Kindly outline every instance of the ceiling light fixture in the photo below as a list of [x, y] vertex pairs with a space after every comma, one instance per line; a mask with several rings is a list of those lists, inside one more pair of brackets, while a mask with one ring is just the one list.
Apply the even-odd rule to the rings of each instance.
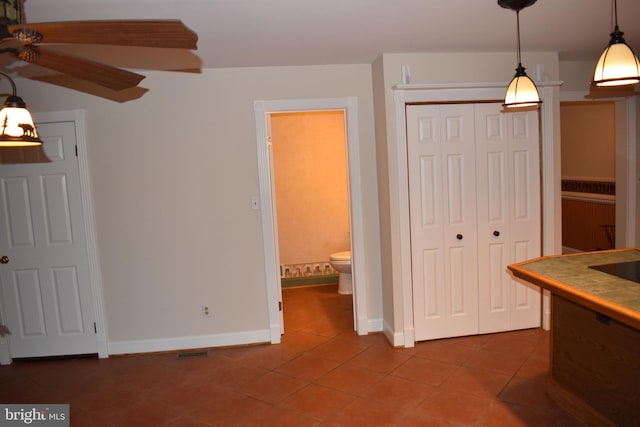
[[0, 112], [0, 147], [15, 147], [38, 146], [43, 142], [39, 139], [34, 121], [24, 101], [16, 95], [16, 87], [14, 82], [7, 74], [0, 72], [0, 76], [8, 80], [12, 87], [12, 94], [8, 95]]
[[609, 44], [600, 57], [595, 70], [592, 83], [598, 86], [618, 86], [635, 84], [640, 82], [640, 63], [638, 58], [630, 47], [626, 43], [623, 36], [623, 32], [619, 30], [617, 15], [617, 0], [613, 0], [614, 30], [610, 35], [611, 39]]
[[528, 107], [537, 107], [542, 103], [536, 86], [532, 79], [528, 77], [521, 62], [520, 34], [519, 15], [520, 10], [533, 4], [538, 0], [498, 0], [498, 3], [501, 7], [516, 11], [517, 33], [517, 59], [518, 65], [516, 69], [516, 74], [508, 86], [503, 106], [508, 109]]

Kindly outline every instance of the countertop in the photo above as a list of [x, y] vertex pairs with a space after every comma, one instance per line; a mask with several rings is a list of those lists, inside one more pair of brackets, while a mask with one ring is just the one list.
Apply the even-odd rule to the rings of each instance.
[[510, 265], [507, 267], [516, 277], [540, 286], [554, 294], [558, 295], [608, 316], [636, 329], [640, 329], [640, 283], [625, 279], [590, 268], [592, 266], [625, 262], [640, 261], [640, 249], [626, 249], [542, 257]]

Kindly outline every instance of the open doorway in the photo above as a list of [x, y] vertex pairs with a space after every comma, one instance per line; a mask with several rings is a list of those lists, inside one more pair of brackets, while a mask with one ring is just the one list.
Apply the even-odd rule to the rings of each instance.
[[261, 214], [265, 257], [265, 268], [268, 304], [270, 337], [272, 343], [280, 343], [280, 335], [285, 332], [284, 327], [282, 300], [281, 265], [278, 241], [278, 216], [276, 204], [271, 121], [272, 114], [321, 111], [342, 111], [346, 136], [346, 153], [349, 221], [353, 300], [353, 312], [354, 328], [360, 335], [368, 333], [368, 326], [366, 304], [366, 282], [364, 264], [364, 243], [362, 213], [362, 195], [360, 181], [358, 128], [357, 123], [357, 101], [355, 97], [343, 98], [269, 101], [255, 101], [254, 108], [256, 117], [259, 169]]
[[612, 249], [616, 247], [616, 105], [614, 101], [561, 102], [562, 144], [562, 241], [564, 253]]

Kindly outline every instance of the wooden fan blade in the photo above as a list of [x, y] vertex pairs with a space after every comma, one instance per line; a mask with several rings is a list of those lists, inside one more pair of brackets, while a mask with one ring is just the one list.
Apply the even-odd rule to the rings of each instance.
[[74, 21], [12, 25], [8, 27], [10, 33], [23, 29], [35, 31], [43, 37], [41, 43], [97, 44], [118, 45], [129, 46], [197, 49], [198, 35], [190, 30], [179, 20], [121, 20], [117, 21]]
[[32, 46], [28, 46], [14, 53], [15, 56], [24, 61], [55, 70], [99, 85], [117, 91], [137, 86], [137, 85], [145, 76], [114, 67], [83, 59], [50, 51], [45, 49]]

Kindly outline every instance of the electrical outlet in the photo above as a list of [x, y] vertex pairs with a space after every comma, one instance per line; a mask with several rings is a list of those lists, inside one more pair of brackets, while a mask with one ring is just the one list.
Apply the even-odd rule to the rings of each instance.
[[209, 318], [213, 315], [209, 306], [204, 305], [201, 307], [202, 311], [202, 316], [205, 318]]

